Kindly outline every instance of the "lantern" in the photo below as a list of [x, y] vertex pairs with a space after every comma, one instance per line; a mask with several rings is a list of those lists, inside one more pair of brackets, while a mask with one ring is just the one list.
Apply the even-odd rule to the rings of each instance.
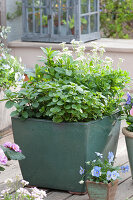
[[93, 40], [100, 38], [99, 25], [99, 0], [23, 0], [23, 35], [22, 40], [25, 41], [51, 42], [65, 42], [69, 43], [72, 39], [79, 40], [85, 42]]

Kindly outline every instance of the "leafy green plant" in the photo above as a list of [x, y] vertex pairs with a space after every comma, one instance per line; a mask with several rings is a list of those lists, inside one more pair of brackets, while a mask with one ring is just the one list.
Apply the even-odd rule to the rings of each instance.
[[112, 59], [107, 57], [105, 59], [103, 54], [104, 48], [93, 47], [92, 54], [90, 54], [86, 57], [85, 52], [85, 46], [73, 40], [72, 42], [73, 50], [77, 56], [76, 59], [70, 50], [62, 44], [63, 48], [61, 52], [54, 51], [48, 48], [42, 49], [46, 57], [41, 57], [41, 59], [44, 63], [44, 66], [40, 66], [36, 65], [35, 70], [35, 74], [29, 74], [29, 80], [30, 81], [23, 83], [21, 90], [17, 92], [12, 92], [9, 90], [6, 91], [6, 100], [8, 100], [6, 104], [7, 109], [16, 106], [16, 111], [11, 112], [11, 116], [17, 115], [23, 119], [30, 118], [38, 118], [51, 119], [55, 122], [72, 122], [83, 121], [85, 122], [102, 118], [107, 115], [112, 115], [117, 109], [121, 109], [120, 105], [122, 100], [123, 92], [124, 87], [125, 89], [125, 84], [129, 82], [129, 77], [127, 72], [120, 69], [121, 68], [114, 69], [112, 65]]
[[100, 16], [101, 32], [103, 33], [103, 36], [109, 38], [109, 37], [118, 38], [126, 38], [124, 39], [132, 38], [133, 32], [132, 28], [133, 20], [133, 1], [131, 0], [114, 0], [116, 1], [108, 0], [101, 0], [100, 3], [100, 7], [101, 11]]
[[9, 53], [9, 49], [6, 48], [4, 41], [7, 37], [7, 33], [8, 33], [10, 29], [5, 27], [1, 27], [0, 37], [0, 47], [1, 45], [0, 54], [0, 88], [5, 89], [10, 88], [12, 86], [17, 86], [24, 78], [24, 69], [21, 63], [21, 61], [16, 58]]

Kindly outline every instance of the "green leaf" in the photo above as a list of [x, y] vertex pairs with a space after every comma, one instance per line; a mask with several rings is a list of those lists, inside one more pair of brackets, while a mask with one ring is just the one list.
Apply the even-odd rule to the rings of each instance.
[[4, 147], [1, 145], [0, 147], [2, 148], [5, 154], [9, 160], [20, 160], [25, 159], [25, 156], [20, 152], [15, 152], [15, 151], [8, 148]]
[[11, 101], [7, 101], [5, 105], [6, 108], [12, 108], [14, 104], [15, 103]]
[[24, 119], [27, 119], [28, 118], [28, 114], [25, 110], [23, 113], [22, 111], [22, 117], [23, 115]]
[[40, 47], [43, 52], [47, 57], [48, 53], [46, 49], [42, 47]]
[[32, 105], [35, 109], [36, 108], [40, 105], [39, 104], [38, 102], [34, 102], [33, 104], [32, 102]]
[[0, 171], [4, 171], [6, 169], [0, 166]]
[[17, 111], [12, 111], [10, 115], [12, 117], [19, 115], [19, 112]]

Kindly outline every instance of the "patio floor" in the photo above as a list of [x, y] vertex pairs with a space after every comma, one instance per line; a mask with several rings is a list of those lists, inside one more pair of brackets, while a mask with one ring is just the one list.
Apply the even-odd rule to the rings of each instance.
[[[130, 170], [129, 172], [125, 174], [121, 174], [122, 179], [119, 182], [119, 184], [115, 200], [126, 200], [128, 197], [129, 199], [133, 197], [133, 182], [132, 180]], [[7, 178], [11, 178], [15, 179], [18, 174], [21, 180], [22, 178], [22, 177], [18, 162], [19, 161], [10, 161], [7, 166], [5, 171], [0, 174], [0, 191], [5, 188], [5, 186], [4, 182]], [[44, 199], [49, 200], [88, 200], [88, 195], [73, 195], [63, 191], [47, 190], [47, 197]], [[128, 161], [126, 146], [124, 137], [121, 132], [120, 134], [118, 146], [118, 149], [117, 149], [115, 165], [122, 165], [129, 164]], [[2, 144], [7, 141], [13, 141], [13, 136], [11, 131], [4, 136], [0, 140], [0, 144]], [[125, 126], [125, 122], [122, 122], [122, 126], [121, 127]]]

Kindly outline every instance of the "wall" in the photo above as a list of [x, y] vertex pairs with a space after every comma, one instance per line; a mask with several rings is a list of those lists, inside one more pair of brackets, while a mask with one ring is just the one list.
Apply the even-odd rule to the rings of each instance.
[[[8, 35], [8, 41], [11, 41], [21, 39], [22, 31], [22, 16], [20, 17], [18, 17], [12, 20], [7, 20], [7, 26], [10, 26], [11, 27], [11, 31]], [[16, 0], [6, 0], [6, 12], [8, 12], [13, 13], [16, 9], [17, 8], [16, 3], [15, 5]], [[18, 0], [16, 1], [20, 1], [22, 0]]]

